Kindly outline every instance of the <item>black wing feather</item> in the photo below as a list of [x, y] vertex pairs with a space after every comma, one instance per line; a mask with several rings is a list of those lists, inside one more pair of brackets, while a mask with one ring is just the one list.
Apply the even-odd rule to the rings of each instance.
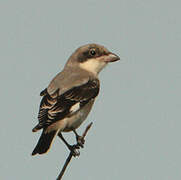
[[44, 95], [40, 104], [39, 115], [38, 113], [39, 124], [32, 131], [36, 131], [42, 128], [46, 127], [55, 122], [62, 119], [66, 116], [70, 114], [70, 108], [75, 104], [79, 102], [80, 104], [80, 108], [82, 107], [89, 102], [89, 101], [97, 96], [99, 92], [99, 82], [98, 78], [93, 80], [89, 80], [87, 83], [77, 87], [74, 87], [63, 94], [62, 95], [58, 95], [59, 90], [57, 90], [51, 97], [47, 92], [47, 90], [44, 90], [42, 94]]

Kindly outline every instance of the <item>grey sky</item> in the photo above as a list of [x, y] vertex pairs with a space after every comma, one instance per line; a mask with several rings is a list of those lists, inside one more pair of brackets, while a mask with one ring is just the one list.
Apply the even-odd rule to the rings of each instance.
[[[148, 0], [114, 0], [110, 1], [84, 0], [69, 1], [23, 0], [0, 0], [0, 49], [1, 115], [0, 138], [1, 145], [0, 180], [20, 180], [29, 179], [46, 180], [55, 179], [59, 172], [69, 152], [58, 137], [47, 155], [32, 157], [30, 155], [41, 133], [32, 134], [31, 130], [37, 122], [37, 116], [40, 99], [39, 92], [47, 86], [50, 81], [63, 67], [67, 59], [74, 50], [81, 45], [91, 42], [101, 43], [121, 57], [124, 61], [111, 64], [100, 74], [101, 84], [101, 92], [89, 117], [78, 131], [81, 132], [89, 122], [94, 121], [93, 126], [88, 135], [85, 147], [81, 152], [79, 159], [73, 159], [66, 172], [64, 179], [69, 180], [73, 179], [88, 180], [103, 179], [108, 180], [112, 179], [117, 180], [181, 180], [181, 94], [181, 57], [180, 53], [181, 41], [181, 22], [180, 1]], [[75, 136], [71, 133], [66, 135], [69, 141], [73, 142]]]

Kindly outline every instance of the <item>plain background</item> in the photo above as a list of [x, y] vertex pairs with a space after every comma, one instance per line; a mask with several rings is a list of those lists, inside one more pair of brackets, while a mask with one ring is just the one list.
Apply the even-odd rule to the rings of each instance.
[[[77, 159], [73, 159], [65, 174], [64, 179], [94, 180], [98, 179], [111, 180], [181, 180], [181, 73], [181, 57], [180, 53], [181, 43], [181, 17], [180, 8], [181, 4], [179, 0], [113, 0], [109, 1], [103, 0], [82, 0], [70, 1], [56, 0], [52, 1], [42, 0], [1, 0], [0, 5], [0, 101], [1, 106], [0, 143], [0, 180], [7, 180], [52, 180], [56, 178], [69, 152], [58, 137], [47, 155], [33, 157], [30, 155], [41, 133], [32, 133], [31, 129], [37, 124], [37, 115], [40, 101], [39, 92], [46, 87], [51, 80], [63, 67], [67, 59], [78, 46], [92, 42], [102, 44], [122, 58], [122, 62], [117, 62], [110, 65], [100, 74], [101, 86], [101, 92], [89, 117], [78, 131], [82, 132], [88, 123], [93, 120], [94, 124], [87, 137], [85, 148], [81, 150], [81, 156]], [[73, 132], [65, 136], [70, 142], [74, 142]]]

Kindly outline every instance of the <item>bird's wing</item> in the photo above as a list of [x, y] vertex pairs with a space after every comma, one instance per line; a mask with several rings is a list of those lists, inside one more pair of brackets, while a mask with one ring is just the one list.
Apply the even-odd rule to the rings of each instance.
[[59, 88], [59, 95], [63, 94], [74, 87], [80, 86], [87, 83], [88, 82], [90, 78], [89, 79], [89, 74], [84, 72], [80, 72], [82, 71], [81, 69], [77, 70], [76, 68], [73, 68], [64, 70], [56, 75], [50, 83], [48, 87], [47, 86], [47, 91], [49, 95], [53, 95]]
[[90, 80], [85, 83], [78, 86], [75, 86], [62, 94], [59, 95], [59, 88], [54, 94], [50, 95], [49, 95], [46, 89], [40, 93], [40, 94], [44, 95], [40, 105], [39, 116], [38, 114], [39, 124], [32, 131], [36, 131], [42, 128], [46, 127], [55, 122], [62, 119], [66, 116], [69, 116], [75, 112], [79, 110], [92, 99], [96, 97], [98, 95], [99, 91], [99, 80], [97, 79], [92, 79], [94, 80]]

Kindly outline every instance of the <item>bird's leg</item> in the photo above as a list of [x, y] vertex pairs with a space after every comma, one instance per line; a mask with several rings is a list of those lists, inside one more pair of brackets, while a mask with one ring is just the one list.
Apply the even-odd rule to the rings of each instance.
[[79, 135], [78, 134], [74, 128], [73, 131], [76, 137], [77, 142], [77, 146], [78, 145], [83, 148], [84, 146], [85, 141], [83, 137]]
[[64, 138], [61, 132], [59, 132], [58, 135], [62, 140], [71, 152], [73, 155], [75, 157], [80, 155], [80, 153], [78, 149], [80, 149], [79, 145], [78, 144], [74, 145], [70, 145]]

